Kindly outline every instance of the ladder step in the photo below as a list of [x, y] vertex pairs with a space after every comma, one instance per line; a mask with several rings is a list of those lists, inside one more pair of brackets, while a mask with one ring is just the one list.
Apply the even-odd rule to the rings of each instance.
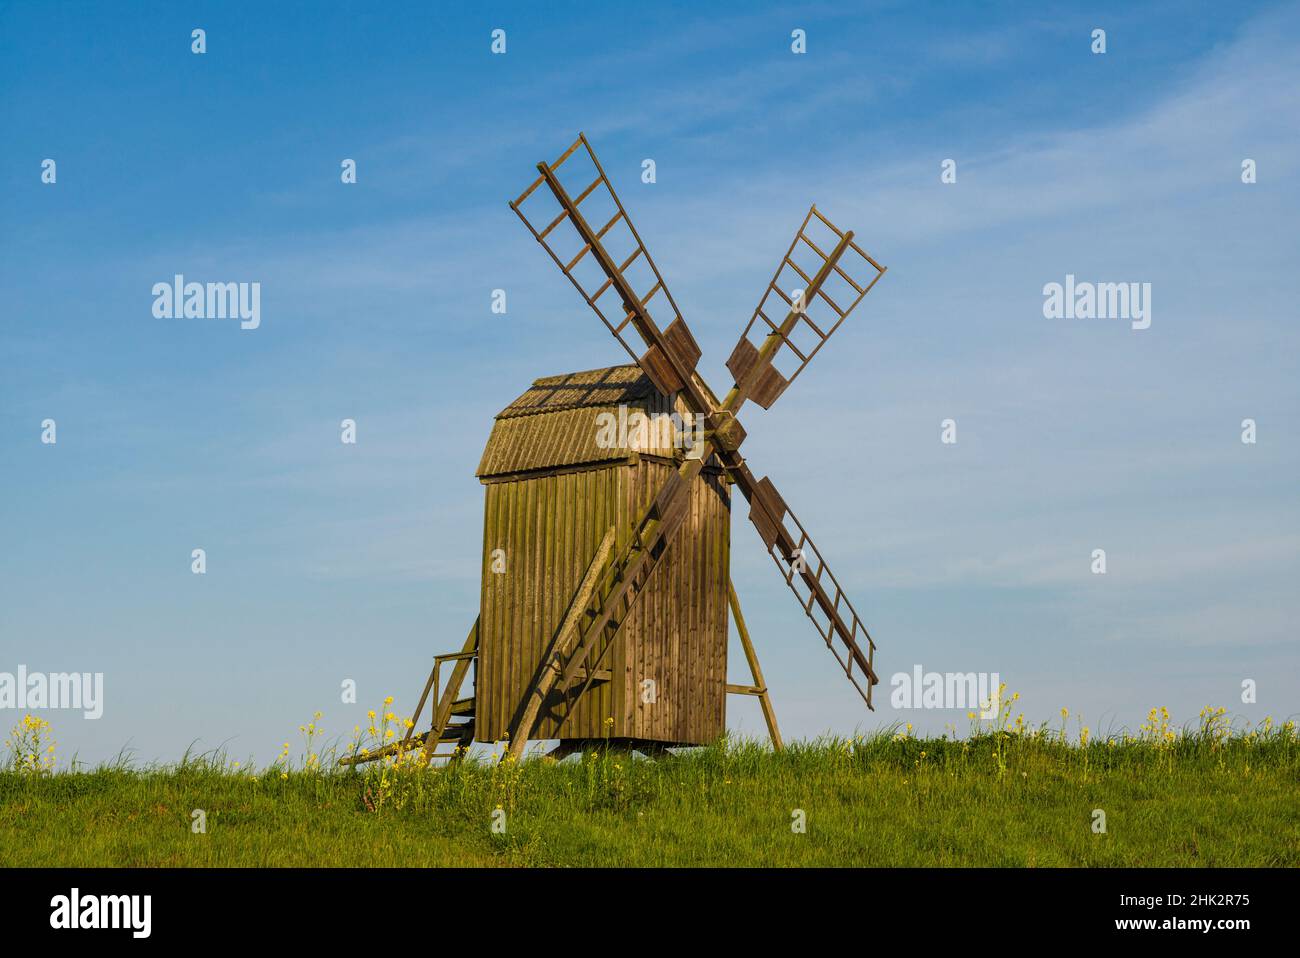
[[456, 724], [449, 724], [439, 738], [439, 742], [454, 741], [459, 741], [465, 734], [472, 733], [474, 726], [473, 720], [467, 722]]

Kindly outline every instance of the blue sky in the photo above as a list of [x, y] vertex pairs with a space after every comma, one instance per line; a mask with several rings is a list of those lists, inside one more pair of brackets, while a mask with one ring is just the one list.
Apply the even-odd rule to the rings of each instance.
[[[588, 134], [704, 350], [703, 371], [718, 391], [728, 386], [723, 363], [808, 204], [814, 201], [891, 270], [774, 410], [747, 409], [745, 451], [758, 474], [770, 474], [815, 538], [878, 640], [878, 670], [998, 671], [1034, 721], [1068, 706], [1096, 731], [1137, 725], [1154, 705], [1186, 721], [1212, 701], [1249, 720], [1300, 712], [1300, 521], [1296, 351], [1300, 19], [1293, 6], [1267, 4], [731, 5], [200, 4], [62, 5], [0, 3], [0, 102], [4, 316], [0, 335], [0, 669], [105, 672], [104, 718], [51, 713], [63, 750], [94, 762], [130, 745], [142, 759], [174, 759], [192, 742], [266, 760], [314, 709], [341, 735], [384, 694], [410, 708], [433, 654], [458, 647], [477, 610], [482, 491], [473, 474], [494, 414], [536, 377], [618, 363], [622, 353], [505, 206], [581, 129]], [[741, 514], [733, 522], [734, 577], [788, 738], [907, 722], [934, 732], [961, 712], [865, 710], [787, 593]], [[173, 277], [262, 283], [262, 326], [153, 317], [151, 286]], [[1092, 281], [1152, 283], [1152, 324], [1043, 318], [1041, 288], [1070, 274]], [[729, 724], [748, 735], [763, 729], [753, 702], [732, 698]], [[340, 419], [358, 421], [358, 445], [339, 444]], [[342, 679], [357, 680], [360, 704], [339, 703]], [[491, 289], [508, 290], [508, 314], [489, 312]], [[958, 421], [958, 444], [939, 443], [942, 419]], [[1107, 550], [1108, 575], [1090, 574], [1092, 549]], [[189, 573], [194, 547], [208, 551], [208, 574]], [[358, 161], [358, 183], [339, 183], [342, 159]], [[44, 418], [58, 421], [58, 445], [39, 442]], [[1240, 704], [1242, 680], [1258, 681], [1258, 704]], [[492, 29], [507, 30], [507, 54], [489, 53]], [[207, 53], [190, 53], [192, 28], [207, 30]], [[1258, 443], [1239, 442], [1245, 417], [1258, 421]], [[939, 182], [943, 159], [958, 161], [957, 183]], [[1090, 53], [1093, 28], [1107, 30], [1107, 53]], [[657, 161], [657, 183], [640, 183], [642, 159]], [[1258, 183], [1241, 183], [1242, 159], [1257, 161]], [[808, 53], [790, 52], [794, 28], [807, 30]], [[56, 185], [39, 179], [44, 158], [58, 161]], [[733, 644], [732, 681], [745, 679]]]

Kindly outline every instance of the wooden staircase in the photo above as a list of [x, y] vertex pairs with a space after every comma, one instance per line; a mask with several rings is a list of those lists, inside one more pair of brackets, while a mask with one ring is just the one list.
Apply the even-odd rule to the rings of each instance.
[[[458, 697], [470, 666], [478, 654], [479, 624], [477, 618], [461, 651], [437, 656], [412, 718], [412, 723], [401, 741], [361, 754], [346, 756], [339, 760], [340, 765], [358, 765], [401, 753], [408, 754], [420, 749], [422, 762], [427, 763], [437, 758], [457, 759], [463, 756], [473, 740], [475, 731], [475, 697]], [[416, 735], [414, 731], [431, 693], [435, 703], [431, 728], [426, 732]], [[445, 689], [439, 690], [441, 667], [448, 662], [455, 663]], [[443, 743], [453, 744], [452, 751], [439, 753], [436, 748]], [[461, 722], [451, 722], [452, 718], [462, 718]]]

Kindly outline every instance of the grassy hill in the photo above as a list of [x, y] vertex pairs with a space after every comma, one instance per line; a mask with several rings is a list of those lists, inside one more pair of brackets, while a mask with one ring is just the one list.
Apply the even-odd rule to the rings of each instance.
[[1234, 733], [1213, 709], [1196, 730], [1172, 731], [1156, 713], [1137, 736], [1068, 739], [1063, 730], [976, 727], [969, 738], [916, 739], [903, 730], [857, 739], [795, 743], [779, 754], [753, 742], [725, 742], [654, 761], [615, 752], [589, 754], [559, 763], [540, 758], [502, 764], [487, 757], [427, 768], [408, 756], [342, 770], [309, 748], [302, 757], [252, 771], [217, 755], [137, 770], [124, 765], [58, 773], [16, 751], [0, 779], [0, 866], [303, 866], [698, 866], [1045, 866], [1300, 865], [1300, 744], [1293, 724]]

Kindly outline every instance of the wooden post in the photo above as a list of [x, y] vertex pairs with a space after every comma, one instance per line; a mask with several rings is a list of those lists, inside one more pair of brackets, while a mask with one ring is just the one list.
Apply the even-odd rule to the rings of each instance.
[[549, 647], [538, 675], [525, 698], [522, 713], [510, 732], [510, 742], [504, 758], [520, 759], [534, 727], [541, 706], [563, 674], [562, 660], [571, 637], [576, 637], [578, 621], [585, 613], [595, 591], [600, 573], [606, 564], [615, 542], [615, 529], [612, 525], [607, 531], [587, 569], [564, 618]]
[[737, 594], [733, 584], [729, 578], [728, 585], [728, 601], [750, 669], [756, 691], [775, 751], [779, 752], [783, 750], [783, 746], [770, 696], [762, 674], [761, 667], [750, 637], [741, 611]]
[[435, 666], [432, 668], [417, 704], [416, 708], [411, 718], [412, 726], [407, 729], [400, 746], [405, 749], [411, 740], [416, 726], [419, 722], [421, 714], [434, 682], [437, 671], [436, 661]]

